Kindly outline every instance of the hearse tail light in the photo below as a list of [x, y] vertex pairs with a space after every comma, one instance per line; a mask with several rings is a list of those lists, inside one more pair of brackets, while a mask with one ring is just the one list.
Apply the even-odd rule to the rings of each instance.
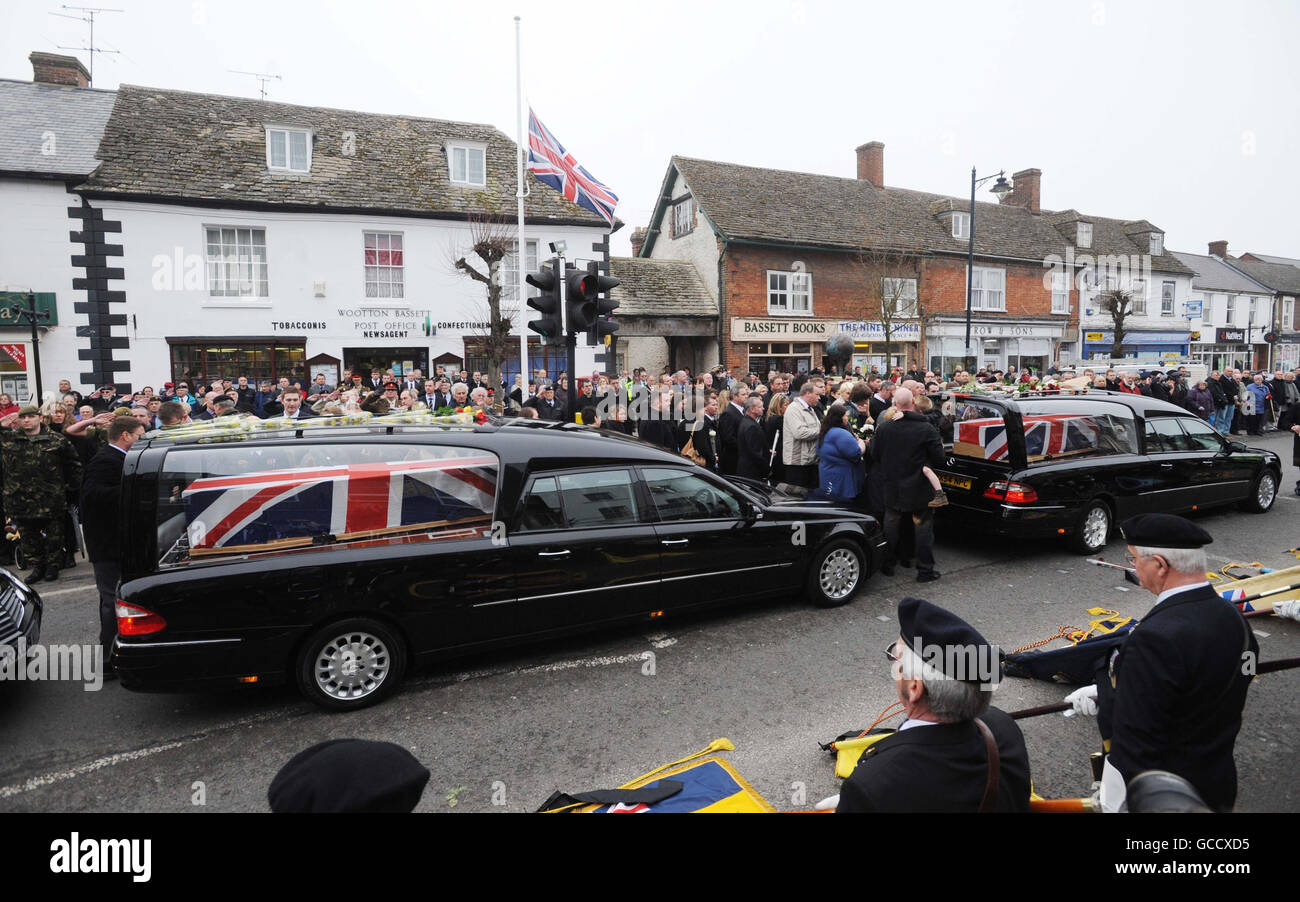
[[134, 636], [151, 634], [163, 630], [166, 626], [166, 621], [162, 616], [141, 607], [128, 604], [117, 598], [115, 608], [119, 634], [125, 636]]
[[1034, 502], [1038, 500], [1038, 496], [1036, 490], [1030, 486], [1016, 482], [996, 481], [991, 483], [984, 492], [984, 497], [1013, 504]]

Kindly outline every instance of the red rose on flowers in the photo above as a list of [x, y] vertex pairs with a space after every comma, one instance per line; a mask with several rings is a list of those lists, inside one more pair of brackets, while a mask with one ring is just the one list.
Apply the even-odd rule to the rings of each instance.
[[487, 422], [487, 414], [481, 410], [476, 413], [475, 420], [476, 424], [483, 424]]

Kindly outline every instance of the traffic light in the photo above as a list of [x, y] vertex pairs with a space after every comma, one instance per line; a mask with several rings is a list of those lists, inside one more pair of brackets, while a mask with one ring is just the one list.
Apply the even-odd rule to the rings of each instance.
[[590, 272], [583, 272], [570, 265], [566, 275], [566, 331], [571, 334], [587, 331], [595, 321], [597, 304], [596, 297], [598, 290], [596, 280]]
[[589, 345], [603, 345], [607, 337], [617, 331], [619, 327], [612, 317], [613, 311], [619, 307], [619, 302], [609, 297], [609, 292], [621, 283], [619, 279], [599, 274], [599, 265], [592, 261], [588, 266], [588, 279], [594, 280], [596, 291], [605, 297], [597, 297], [595, 315], [587, 334]]
[[526, 301], [527, 306], [539, 311], [542, 316], [528, 323], [528, 327], [542, 336], [543, 344], [562, 339], [564, 332], [563, 323], [561, 317], [560, 280], [557, 274], [559, 267], [559, 258], [553, 258], [536, 273], [530, 274], [526, 278], [527, 283], [539, 289], [540, 293], [537, 297], [529, 297]]

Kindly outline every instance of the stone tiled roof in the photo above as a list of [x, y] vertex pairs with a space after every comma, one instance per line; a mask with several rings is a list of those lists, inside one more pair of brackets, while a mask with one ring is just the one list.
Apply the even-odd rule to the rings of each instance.
[[640, 258], [610, 257], [610, 275], [621, 280], [621, 284], [610, 292], [610, 297], [620, 304], [614, 316], [717, 316], [718, 310], [693, 263]]
[[1267, 293], [1267, 289], [1247, 276], [1213, 256], [1178, 252], [1172, 252], [1183, 264], [1196, 273], [1192, 282], [1193, 289], [1240, 293]]
[[[1051, 212], [1044, 211], [1043, 218], [1052, 224], [1065, 242], [1072, 245], [1076, 243], [1077, 236], [1076, 221], [1091, 223], [1093, 228], [1091, 248], [1076, 248], [1076, 254], [1130, 256], [1135, 255], [1144, 256], [1149, 253], [1149, 243], [1144, 236], [1151, 231], [1163, 231], [1145, 220], [1129, 221], [1091, 215], [1071, 209], [1065, 211]], [[1151, 266], [1154, 271], [1177, 274], [1192, 274], [1194, 270], [1186, 266], [1167, 248], [1163, 248], [1163, 254], [1151, 257]]]
[[66, 85], [42, 84], [12, 80], [0, 80], [0, 172], [46, 176], [83, 177], [91, 173], [98, 163], [95, 153], [114, 102], [115, 92]]
[[1300, 268], [1286, 264], [1249, 261], [1228, 257], [1226, 262], [1267, 287], [1272, 291], [1295, 295], [1300, 295]]
[[1300, 267], [1300, 259], [1249, 252], [1251, 256], [1256, 258], [1260, 261], [1275, 264], [1289, 265], [1295, 267]]
[[[100, 147], [102, 166], [80, 187], [93, 195], [378, 211], [404, 214], [458, 216], [491, 212], [513, 220], [515, 215], [516, 145], [507, 135], [489, 125], [301, 106], [250, 99], [122, 85]], [[269, 125], [310, 129], [313, 135], [310, 174], [294, 174], [268, 171], [265, 128]], [[605, 226], [604, 220], [534, 179], [525, 209], [529, 220]], [[459, 141], [486, 145], [486, 187], [451, 184], [446, 144]]]
[[[968, 212], [969, 199], [891, 187], [877, 188], [866, 180], [766, 169], [674, 156], [673, 163], [682, 174], [709, 220], [729, 239], [744, 239], [849, 249], [866, 248], [959, 254], [967, 252], [967, 239], [952, 237], [945, 211]], [[1049, 254], [1063, 254], [1066, 242], [1044, 215], [1035, 215], [1023, 207], [976, 202], [975, 254], [1040, 261]]]

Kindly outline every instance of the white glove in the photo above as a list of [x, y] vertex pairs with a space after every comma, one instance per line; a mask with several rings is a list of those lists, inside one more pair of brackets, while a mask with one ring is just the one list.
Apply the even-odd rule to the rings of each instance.
[[1087, 716], [1096, 716], [1098, 709], [1096, 700], [1097, 696], [1097, 688], [1095, 684], [1082, 687], [1076, 690], [1065, 697], [1064, 702], [1071, 704], [1074, 712], [1064, 712], [1068, 715], [1072, 713]]
[[841, 795], [837, 794], [826, 798], [815, 804], [814, 809], [818, 811], [829, 810], [836, 810]]
[[1272, 608], [1273, 613], [1277, 616], [1294, 620], [1300, 621], [1300, 600], [1289, 600], [1287, 601], [1275, 602]]

